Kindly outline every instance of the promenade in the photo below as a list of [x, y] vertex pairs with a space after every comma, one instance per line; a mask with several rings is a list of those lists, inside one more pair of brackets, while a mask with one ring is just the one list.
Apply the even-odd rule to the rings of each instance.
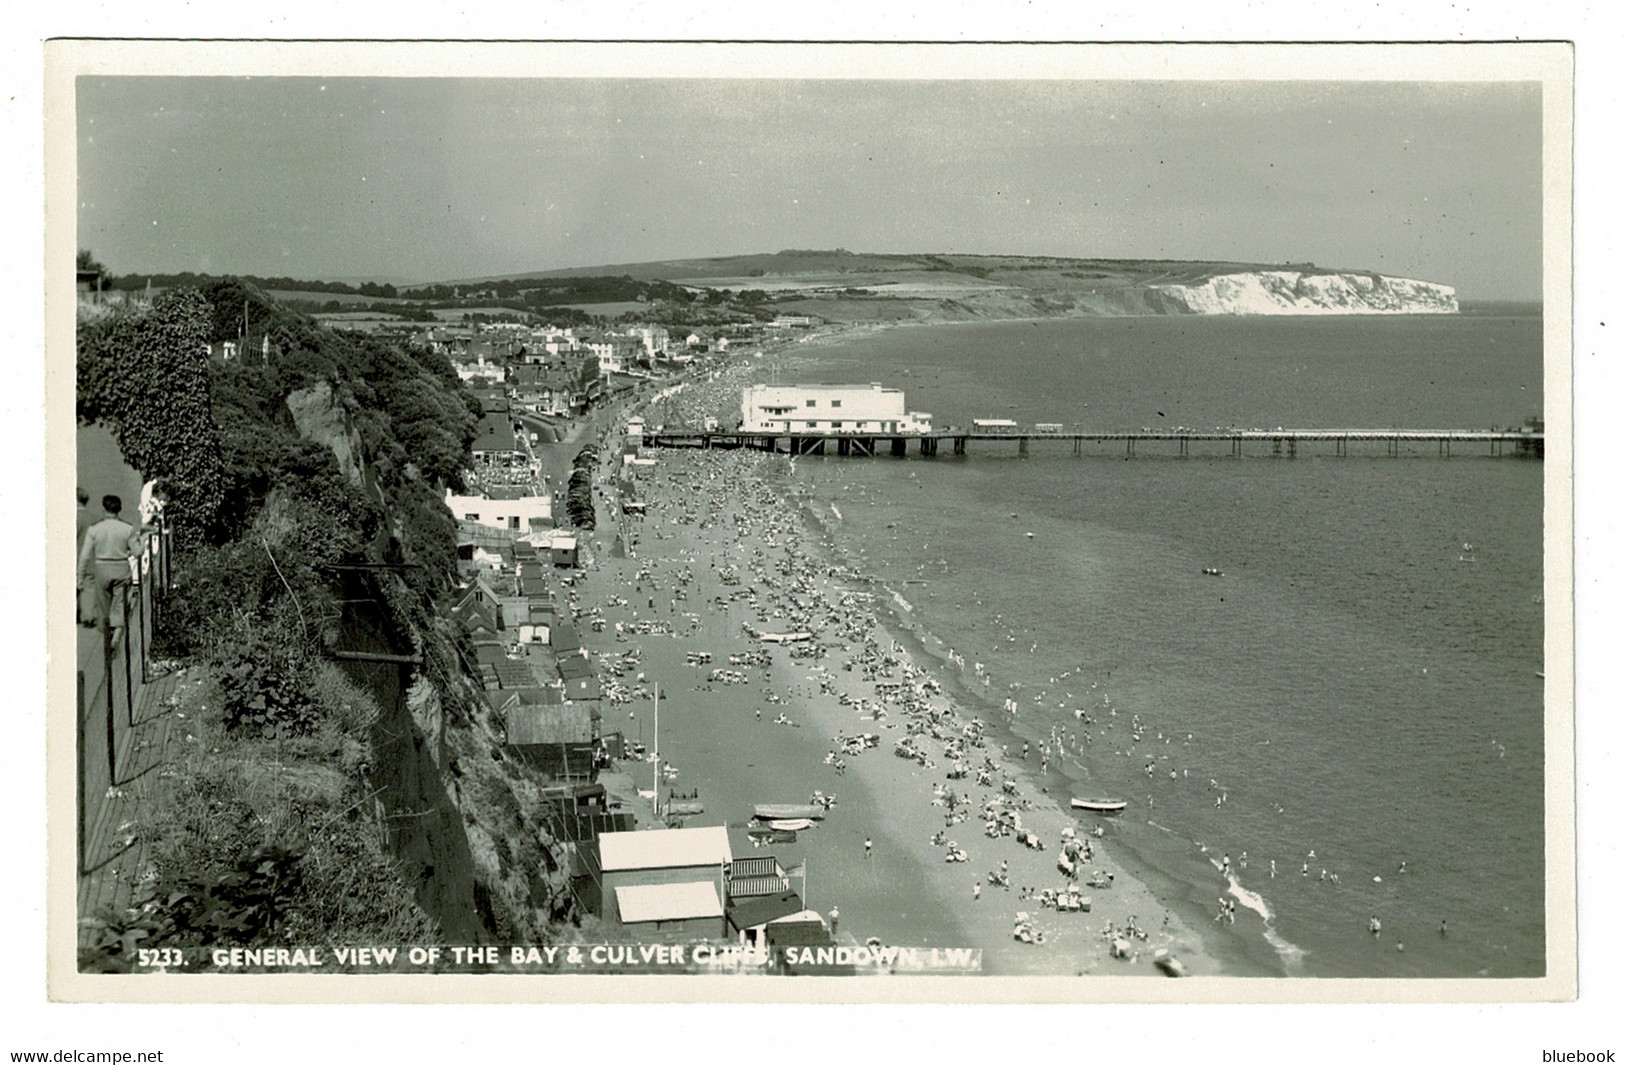
[[[168, 533], [160, 523], [159, 531], [145, 536], [138, 583], [127, 589], [128, 623], [110, 631], [76, 625], [75, 836], [78, 918], [129, 907], [136, 899], [147, 860], [137, 812], [142, 808], [142, 792], [156, 780], [171, 742], [182, 742], [171, 700], [184, 677], [153, 656], [151, 646], [161, 589], [167, 586], [169, 572]], [[140, 492], [140, 476], [123, 462], [114, 439], [101, 427], [80, 427], [77, 434], [77, 480], [91, 497], [93, 511], [102, 494], [119, 494], [132, 514]], [[121, 621], [127, 615], [115, 600]]]
[[184, 674], [167, 670], [149, 654], [152, 596], [132, 588], [131, 624], [122, 630], [78, 629], [77, 757], [76, 761], [78, 914], [81, 919], [106, 910], [121, 911], [136, 901], [147, 855], [137, 812], [144, 808], [143, 791], [155, 781], [172, 743], [181, 741], [184, 723], [178, 720], [171, 703]]

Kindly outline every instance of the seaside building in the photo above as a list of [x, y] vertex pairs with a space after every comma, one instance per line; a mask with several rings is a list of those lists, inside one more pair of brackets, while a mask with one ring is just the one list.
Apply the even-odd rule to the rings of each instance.
[[503, 686], [487, 693], [487, 698], [502, 714], [507, 748], [528, 763], [557, 779], [596, 778], [597, 760], [595, 754], [599, 738], [600, 718], [594, 705], [569, 700], [559, 686], [534, 684], [510, 688]]
[[510, 533], [514, 538], [552, 529], [553, 523], [551, 495], [520, 485], [493, 485], [480, 495], [463, 495], [447, 491], [445, 503], [456, 518], [488, 529]]
[[[472, 653], [467, 666], [484, 690], [486, 700], [503, 724], [505, 745], [517, 757], [559, 780], [593, 780], [602, 761], [601, 722], [602, 685], [571, 621], [560, 618], [547, 576], [551, 568], [536, 558], [534, 546], [519, 540], [501, 546], [496, 569], [475, 569], [448, 614], [465, 632]], [[523, 552], [529, 560], [516, 561]]]
[[745, 389], [742, 395], [741, 430], [748, 432], [794, 432], [908, 434], [930, 432], [931, 414], [906, 411], [904, 393], [899, 389], [884, 388], [878, 382], [867, 385], [786, 385], [756, 384]]
[[471, 357], [452, 359], [452, 365], [460, 379], [466, 382], [482, 379], [501, 383], [506, 379], [506, 366], [483, 350], [476, 353], [471, 353]]
[[630, 372], [640, 360], [646, 363], [649, 357], [649, 352], [642, 335], [609, 333], [587, 343], [586, 348], [597, 357], [600, 371], [605, 374]]
[[659, 325], [641, 325], [633, 328], [631, 334], [641, 339], [645, 355], [651, 359], [663, 356], [668, 353], [670, 342], [669, 330]]
[[[803, 898], [805, 891], [805, 864], [789, 871], [783, 868], [774, 855], [757, 857], [736, 857], [727, 868], [727, 917], [730, 931], [737, 935], [740, 946], [766, 949], [765, 931], [768, 925], [807, 914]], [[793, 889], [790, 882], [792, 876], [801, 877], [803, 884], [801, 891]], [[821, 922], [816, 914], [811, 919]]]
[[619, 928], [641, 940], [721, 939], [728, 933], [725, 913], [726, 871], [733, 859], [726, 826], [699, 828], [612, 832], [599, 835], [588, 863], [601, 887], [602, 915], [608, 928]]
[[573, 376], [563, 369], [542, 365], [523, 365], [515, 368], [509, 376], [513, 405], [523, 410], [545, 415], [568, 416], [577, 406], [578, 387]]

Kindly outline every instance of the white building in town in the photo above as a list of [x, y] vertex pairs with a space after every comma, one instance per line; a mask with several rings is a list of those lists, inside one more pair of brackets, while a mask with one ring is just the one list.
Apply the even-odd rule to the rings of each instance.
[[460, 379], [466, 382], [479, 378], [487, 378], [500, 382], [506, 380], [506, 366], [494, 357], [488, 358], [482, 353], [471, 358], [453, 359], [452, 364]]
[[521, 537], [528, 536], [537, 531], [550, 530], [553, 524], [551, 495], [531, 492], [519, 486], [497, 486], [482, 495], [460, 495], [447, 490], [445, 502], [456, 518]]
[[742, 430], [749, 432], [813, 432], [895, 434], [925, 433], [931, 431], [930, 413], [906, 411], [903, 390], [883, 388], [878, 382], [867, 385], [781, 385], [757, 384], [745, 389], [742, 396]]

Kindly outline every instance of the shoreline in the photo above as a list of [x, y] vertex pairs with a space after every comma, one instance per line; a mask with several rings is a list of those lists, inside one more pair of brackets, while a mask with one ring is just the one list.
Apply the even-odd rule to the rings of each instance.
[[[943, 679], [956, 702], [970, 705], [987, 724], [987, 734], [1003, 747], [1007, 776], [1019, 779], [1021, 792], [1035, 791], [1060, 818], [1098, 819], [1104, 826], [1125, 825], [1135, 814], [1105, 816], [1071, 812], [1064, 804], [1081, 784], [1058, 768], [1045, 770], [1038, 755], [1026, 760], [1008, 754], [1012, 743], [1030, 744], [1034, 752], [1039, 752], [1048, 738], [1017, 728], [1019, 717], [1005, 713], [990, 694], [992, 687], [977, 688], [965, 669], [962, 655], [957, 663], [948, 657], [955, 651], [892, 600], [900, 594], [877, 578], [864, 578], [886, 594], [876, 596], [880, 627], [905, 648], [914, 662], [926, 661], [928, 672]], [[1235, 935], [1222, 935], [1208, 930], [1208, 904], [1194, 884], [1157, 868], [1119, 832], [1110, 832], [1111, 845], [1103, 862], [1149, 891], [1157, 904], [1176, 911], [1188, 930], [1201, 944], [1200, 952], [1217, 960], [1224, 975], [1283, 976], [1280, 953], [1268, 943], [1269, 931], [1256, 912], [1243, 912]], [[837, 509], [833, 515], [821, 515], [811, 501], [803, 509], [815, 517], [821, 531], [832, 536], [829, 517], [841, 520]], [[1236, 896], [1236, 884], [1218, 879], [1216, 866], [1215, 892]], [[1089, 766], [1080, 759], [1076, 763], [1088, 774]]]
[[[858, 647], [818, 635], [825, 657], [797, 663], [782, 645], [770, 650], [772, 665], [745, 684], [705, 692], [709, 708], [692, 712], [692, 726], [727, 733], [734, 722], [751, 721], [750, 728], [774, 728], [747, 715], [750, 704], [788, 715], [804, 728], [785, 730], [817, 743], [752, 743], [734, 752], [744, 758], [760, 747], [780, 757], [817, 760], [784, 775], [823, 783], [825, 793], [845, 789], [838, 807], [799, 851], [819, 854], [811, 878], [813, 906], [842, 906], [841, 937], [867, 938], [869, 926], [890, 923], [868, 912], [891, 892], [868, 891], [858, 879], [866, 864], [854, 818], [875, 819], [860, 830], [879, 841], [889, 883], [930, 892], [926, 905], [943, 912], [931, 925], [937, 936], [946, 927], [967, 938], [953, 944], [981, 946], [988, 974], [1157, 974], [1150, 962], [1160, 948], [1178, 955], [1189, 975], [1270, 974], [1243, 946], [1200, 931], [1198, 907], [1179, 893], [1190, 885], [1122, 864], [1111, 819], [1098, 819], [1104, 835], [1088, 837], [1095, 855], [1086, 868], [1099, 870], [1112, 887], [1082, 890], [1093, 902], [1090, 913], [1063, 913], [1021, 896], [1024, 888], [1060, 888], [1065, 882], [1056, 864], [1067, 825], [1082, 839], [1098, 825], [1092, 814], [1080, 821], [1054, 798], [1065, 778], [1004, 755], [1003, 746], [1020, 735], [953, 673], [929, 635], [895, 609], [882, 585], [862, 588], [838, 575], [833, 556], [819, 559], [825, 575], [797, 589], [805, 605], [825, 609], [869, 595], [867, 637]], [[597, 570], [619, 586], [676, 559], [700, 577], [690, 611], [716, 597], [708, 578], [714, 565], [753, 561], [763, 595], [780, 594], [763, 576], [801, 546], [822, 557], [835, 549], [829, 519], [801, 488], [768, 530], [770, 549], [748, 548], [738, 527], [767, 520], [740, 500], [748, 490], [764, 490], [772, 459], [718, 454], [674, 455], [635, 475], [650, 510], [643, 522], [613, 522], [635, 538], [625, 559], [601, 550]], [[674, 789], [700, 786], [707, 812], [692, 823], [741, 825], [750, 810], [742, 792], [761, 785], [760, 766], [729, 783], [727, 759], [670, 738], [661, 746], [686, 758]], [[926, 766], [890, 755], [907, 722], [925, 720], [959, 729], [976, 717], [987, 724], [985, 749], [974, 752], [994, 768], [991, 787], [976, 787], [974, 779], [949, 782], [940, 740], [926, 739]], [[943, 862], [944, 849], [931, 841], [946, 812], [932, 792], [948, 784], [979, 806], [991, 796], [1005, 796], [1004, 779], [1013, 783], [1023, 827], [1045, 842], [1044, 851], [1021, 846], [1011, 834], [989, 839], [978, 813], [946, 830], [971, 857], [964, 863]], [[695, 476], [697, 466], [713, 479], [726, 467], [729, 495], [721, 539], [709, 540], [698, 528], [674, 520], [674, 511], [693, 506], [697, 492], [673, 503], [673, 479]], [[861, 713], [880, 700], [857, 663], [879, 651], [894, 684], [899, 677], [934, 690], [909, 711], [886, 710], [879, 720]], [[694, 633], [720, 658], [761, 648], [738, 632], [743, 605], [734, 598]], [[854, 731], [879, 735], [881, 747], [847, 759], [848, 773], [838, 778], [813, 752]], [[639, 641], [648, 667], [660, 658], [665, 672], [682, 659], [676, 652], [654, 654], [657, 645], [673, 641], [648, 636]], [[1019, 943], [1011, 933], [1019, 910], [1046, 936], [1043, 945]], [[1127, 936], [1129, 959], [1112, 959], [1109, 940], [1121, 934], [1131, 917], [1144, 936]], [[588, 606], [609, 620], [636, 620], [637, 610]], [[712, 382], [725, 391], [730, 377], [756, 369], [748, 358]], [[989, 883], [987, 875], [1008, 862], [1010, 890]], [[804, 794], [756, 794], [753, 801], [804, 801]], [[596, 438], [613, 442], [615, 427], [609, 426]], [[684, 613], [673, 600], [666, 618]], [[764, 704], [770, 691], [785, 702]], [[600, 596], [596, 573], [587, 586]], [[594, 539], [613, 538], [607, 525]], [[816, 524], [801, 512], [810, 505]], [[632, 772], [653, 772], [633, 762]]]

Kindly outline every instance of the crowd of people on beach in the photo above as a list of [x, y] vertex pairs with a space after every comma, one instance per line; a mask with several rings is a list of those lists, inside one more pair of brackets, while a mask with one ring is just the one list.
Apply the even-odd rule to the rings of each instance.
[[[846, 774], [851, 760], [880, 747], [940, 776], [929, 800], [943, 809], [944, 827], [930, 841], [949, 864], [970, 863], [972, 851], [947, 833], [979, 813], [983, 836], [1035, 851], [1056, 844], [1056, 886], [1021, 886], [1019, 898], [1061, 911], [1088, 912], [1074, 903], [1083, 887], [1110, 888], [1112, 873], [1087, 868], [1097, 859], [1088, 840], [1067, 829], [1064, 838], [1046, 841], [1023, 825], [1020, 815], [1037, 801], [1054, 810], [1046, 787], [1050, 767], [1085, 767], [1085, 752], [1136, 759], [1146, 778], [1176, 785], [1198, 775], [1178, 762], [1180, 750], [1191, 751], [1195, 736], [1156, 727], [1138, 714], [1122, 714], [1083, 662], [1050, 678], [1048, 688], [1000, 682], [988, 666], [951, 648], [942, 649], [943, 666], [978, 698], [961, 702], [889, 634], [887, 591], [861, 571], [867, 559], [842, 554], [829, 527], [843, 520], [834, 503], [820, 503], [794, 475], [794, 457], [743, 451], [663, 451], [655, 463], [623, 467], [619, 424], [604, 426], [599, 438], [600, 476], [614, 518], [600, 527], [599, 554], [636, 559], [634, 575], [589, 612], [630, 611], [633, 620], [614, 622], [617, 641], [696, 635], [705, 616], [732, 616], [743, 634], [763, 640], [758, 651], [729, 656], [726, 666], [694, 658], [698, 692], [759, 681], [768, 688], [755, 721], [800, 728], [788, 711], [795, 690], [782, 682], [785, 668], [800, 667], [814, 691], [835, 697], [853, 712], [858, 730], [837, 730], [822, 759], [834, 776]], [[761, 372], [761, 365], [739, 364], [665, 390], [640, 411], [649, 425], [727, 422], [737, 413], [741, 386]], [[1019, 752], [989, 743], [990, 729], [977, 710], [1000, 698], [1006, 728], [1022, 715], [1023, 703], [1064, 715], [1043, 741], [1020, 740]], [[1248, 866], [1245, 851], [1238, 865], [1215, 861], [1226, 890], [1216, 920], [1227, 925], [1238, 919], [1234, 877]], [[1001, 646], [1027, 647], [1018, 621], [994, 614], [985, 618]], [[616, 502], [630, 480], [637, 498], [658, 503], [626, 514]], [[1224, 810], [1231, 794], [1225, 783], [1205, 778], [1214, 809]], [[997, 868], [971, 884], [978, 900], [985, 884], [1003, 888]], [[691, 600], [698, 572], [716, 592], [702, 602]], [[842, 486], [841, 503], [865, 501], [862, 485]], [[648, 698], [647, 684], [617, 692], [623, 698]], [[1339, 874], [1322, 867], [1318, 879], [1335, 888]]]
[[[599, 525], [598, 556], [627, 558], [629, 573], [596, 604], [584, 607], [572, 588], [572, 607], [582, 614], [631, 614], [614, 622], [617, 639], [690, 636], [700, 628], [697, 606], [760, 641], [758, 650], [728, 655], [728, 666], [714, 665], [711, 651], [687, 651], [694, 691], [758, 681], [766, 690], [763, 702], [790, 705], [797, 688], [784, 682], [786, 669], [805, 677], [810, 691], [832, 697], [853, 714], [853, 728], [836, 729], [822, 761], [833, 776], [845, 774], [849, 760], [880, 749], [912, 762], [934, 777], [929, 801], [942, 809], [943, 827], [929, 841], [947, 863], [971, 863], [971, 848], [948, 835], [968, 832], [973, 819], [992, 850], [1013, 846], [1025, 853], [1057, 849], [1053, 884], [1013, 884], [1008, 857], [972, 879], [973, 898], [980, 899], [984, 884], [1057, 914], [1087, 914], [1093, 906], [1084, 889], [1110, 889], [1116, 873], [1089, 866], [1096, 861], [1095, 845], [1028, 782], [1034, 745], [1024, 742], [1019, 755], [991, 742], [988, 721], [960, 702], [890, 634], [883, 615], [884, 596], [852, 566], [839, 564], [835, 541], [819, 516], [808, 491], [789, 476], [792, 458], [749, 451], [705, 450], [662, 452], [655, 463], [622, 467], [617, 426], [607, 426], [601, 438], [601, 477], [615, 518]], [[741, 374], [728, 373], [668, 390], [643, 414], [649, 424], [699, 424], [737, 409]], [[1084, 741], [1059, 728], [1046, 743], [1037, 744], [1039, 773]], [[1035, 945], [1055, 942], [1024, 911], [1014, 938]], [[1049, 841], [1022, 817], [1037, 806], [1048, 811], [1049, 824], [1065, 824]], [[634, 485], [637, 497], [658, 504], [623, 514], [614, 497]], [[629, 701], [648, 695], [641, 672], [636, 685], [618, 687], [614, 695]], [[705, 603], [690, 602], [698, 573], [716, 593]], [[994, 679], [979, 662], [973, 673], [988, 687]], [[771, 722], [799, 726], [781, 709]], [[864, 859], [874, 855], [873, 837], [864, 840]], [[1005, 708], [1012, 717], [1020, 709], [1012, 695]]]

